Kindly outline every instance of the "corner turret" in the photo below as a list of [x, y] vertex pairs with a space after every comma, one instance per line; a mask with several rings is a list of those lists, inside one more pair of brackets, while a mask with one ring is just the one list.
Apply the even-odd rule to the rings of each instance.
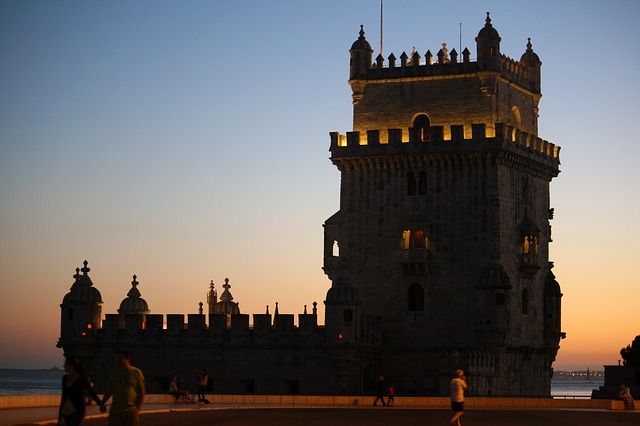
[[520, 59], [521, 64], [528, 68], [529, 72], [529, 82], [532, 88], [538, 93], [540, 93], [541, 87], [540, 83], [541, 79], [540, 69], [542, 64], [537, 54], [533, 51], [531, 42], [531, 38], [528, 38], [527, 48], [525, 52]]
[[100, 292], [94, 287], [91, 279], [88, 274], [90, 270], [88, 263], [85, 259], [82, 269], [76, 267], [76, 274], [73, 276], [75, 280], [70, 289], [69, 293], [66, 294], [61, 305], [61, 335], [58, 345], [60, 348], [65, 340], [81, 337], [91, 333], [100, 326], [102, 298]]
[[358, 39], [352, 44], [350, 51], [350, 80], [355, 79], [364, 78], [371, 67], [373, 50], [365, 37], [365, 33], [363, 29], [363, 25], [361, 25]]
[[358, 326], [357, 321], [359, 316], [358, 307], [360, 303], [357, 289], [344, 279], [338, 279], [333, 282], [332, 286], [327, 293], [325, 302], [325, 316], [326, 332], [329, 342], [336, 344], [356, 344]]
[[496, 30], [492, 25], [488, 11], [484, 27], [479, 32], [475, 40], [477, 44], [477, 61], [481, 70], [492, 69], [497, 69], [499, 63], [500, 53], [500, 44], [501, 38]]

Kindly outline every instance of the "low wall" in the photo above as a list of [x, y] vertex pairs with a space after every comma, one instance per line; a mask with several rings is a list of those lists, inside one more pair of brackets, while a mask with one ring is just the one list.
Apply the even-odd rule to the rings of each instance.
[[[567, 399], [533, 398], [487, 397], [468, 397], [465, 401], [465, 408], [472, 409], [597, 409], [620, 410], [624, 409], [622, 401], [598, 399]], [[371, 406], [374, 396], [320, 396], [298, 395], [217, 395], [208, 395], [208, 399], [214, 404], [250, 405], [319, 406]], [[60, 395], [38, 395], [36, 396], [0, 396], [0, 409], [42, 407], [59, 406]], [[396, 396], [395, 401], [395, 407], [448, 409], [450, 405], [449, 399], [445, 397], [422, 397]], [[172, 404], [174, 400], [172, 396], [164, 394], [150, 394], [145, 397], [145, 405]]]

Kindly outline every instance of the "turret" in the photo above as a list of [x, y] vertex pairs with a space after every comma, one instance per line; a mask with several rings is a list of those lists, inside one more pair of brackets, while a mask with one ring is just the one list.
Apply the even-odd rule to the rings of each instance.
[[63, 344], [65, 340], [81, 337], [91, 333], [100, 326], [102, 298], [100, 293], [93, 285], [92, 281], [88, 275], [90, 269], [85, 259], [82, 269], [76, 267], [76, 274], [73, 276], [75, 280], [70, 289], [70, 292], [66, 294], [61, 305], [61, 335], [59, 345]]
[[528, 39], [527, 48], [524, 54], [521, 56], [520, 61], [523, 65], [527, 67], [529, 72], [529, 82], [534, 90], [540, 93], [541, 85], [540, 86], [541, 76], [540, 72], [541, 66], [541, 62], [537, 54], [533, 51], [530, 37]]
[[208, 313], [210, 314], [214, 314], [215, 312], [215, 306], [217, 303], [218, 299], [217, 295], [217, 291], [215, 288], [213, 280], [212, 281], [211, 279], [209, 292], [207, 294]]
[[365, 33], [363, 29], [363, 25], [361, 25], [358, 39], [352, 44], [350, 51], [350, 80], [364, 78], [371, 67], [372, 63], [372, 56], [373, 50], [365, 37]]
[[484, 27], [479, 32], [475, 40], [477, 44], [477, 61], [481, 70], [496, 70], [498, 65], [500, 54], [500, 43], [501, 39], [496, 29], [492, 25], [488, 11]]
[[347, 281], [342, 279], [336, 279], [327, 293], [325, 302], [325, 319], [327, 338], [330, 343], [337, 344], [357, 344], [357, 322], [359, 314], [358, 307], [360, 303], [357, 290]]
[[131, 283], [131, 288], [127, 294], [127, 297], [122, 300], [118, 312], [120, 318], [121, 326], [124, 327], [127, 315], [142, 315], [142, 320], [144, 323], [144, 317], [150, 312], [146, 301], [141, 296], [141, 294], [137, 287], [139, 283], [136, 275], [133, 275]]

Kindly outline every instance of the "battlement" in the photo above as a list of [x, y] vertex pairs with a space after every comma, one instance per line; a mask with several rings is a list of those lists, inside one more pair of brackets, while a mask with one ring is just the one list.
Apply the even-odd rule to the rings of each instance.
[[500, 73], [506, 78], [536, 93], [538, 88], [534, 83], [528, 66], [522, 62], [501, 54], [496, 64], [488, 69], [475, 61], [471, 61], [469, 49], [465, 48], [462, 53], [461, 61], [455, 49], [448, 53], [441, 48], [435, 57], [429, 49], [423, 57], [416, 51], [410, 57], [404, 52], [400, 55], [399, 62], [392, 52], [388, 57], [385, 65], [385, 59], [379, 55], [365, 74], [361, 76], [354, 77], [353, 80], [378, 80], [425, 77], [443, 78], [442, 77], [477, 73], [481, 71], [495, 71]]
[[365, 132], [354, 131], [343, 134], [336, 132], [330, 132], [331, 142], [330, 148], [332, 160], [361, 157], [377, 157], [395, 155], [477, 151], [505, 149], [528, 157], [555, 167], [559, 165], [560, 147], [552, 143], [503, 123], [496, 123], [492, 126], [488, 126], [484, 123], [463, 125], [430, 126], [429, 131], [421, 134], [412, 128], [404, 129], [369, 130]]
[[230, 339], [235, 343], [295, 342], [299, 344], [314, 344], [320, 342], [324, 336], [324, 326], [318, 325], [317, 314], [298, 314], [298, 325], [294, 325], [294, 314], [253, 314], [253, 324], [250, 323], [248, 314], [236, 314], [227, 316], [226, 314], [211, 314], [207, 316], [203, 314], [187, 314], [185, 319], [185, 314], [128, 314], [123, 317], [118, 314], [107, 314], [100, 329], [89, 330], [81, 339], [87, 340], [93, 338], [104, 340], [118, 339], [128, 336], [138, 339], [152, 336], [161, 341], [169, 342], [173, 340], [184, 342], [191, 338], [197, 337], [199, 342], [204, 338], [210, 337], [212, 342]]

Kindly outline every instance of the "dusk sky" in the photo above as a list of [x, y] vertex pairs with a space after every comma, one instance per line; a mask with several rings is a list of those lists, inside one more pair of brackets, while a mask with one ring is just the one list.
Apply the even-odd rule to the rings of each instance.
[[[62, 350], [55, 348], [60, 326], [60, 303], [73, 282], [74, 270], [87, 258], [91, 276], [104, 301], [103, 313], [115, 313], [130, 287], [131, 275], [137, 274], [141, 292], [153, 313], [196, 313], [212, 278], [219, 289], [228, 276], [242, 313], [259, 313], [278, 302], [281, 313], [298, 313], [317, 300], [323, 322], [323, 302], [330, 282], [322, 272], [323, 221], [339, 209], [339, 173], [329, 160], [329, 131], [350, 131], [352, 122], [351, 93], [348, 84], [348, 51], [362, 23], [377, 56], [379, 35], [379, 1], [3, 1], [0, 11], [0, 368], [61, 366]], [[551, 184], [551, 206], [555, 208], [551, 256], [563, 293], [562, 330], [567, 332], [554, 366], [557, 370], [617, 364], [619, 350], [640, 333], [640, 132], [640, 1], [390, 1], [385, 2], [384, 53], [437, 51], [443, 41], [458, 49], [459, 25], [462, 21], [462, 44], [475, 55], [475, 38], [489, 9], [493, 24], [502, 37], [501, 52], [519, 60], [529, 37], [543, 64], [539, 136], [561, 146], [561, 173]]]

